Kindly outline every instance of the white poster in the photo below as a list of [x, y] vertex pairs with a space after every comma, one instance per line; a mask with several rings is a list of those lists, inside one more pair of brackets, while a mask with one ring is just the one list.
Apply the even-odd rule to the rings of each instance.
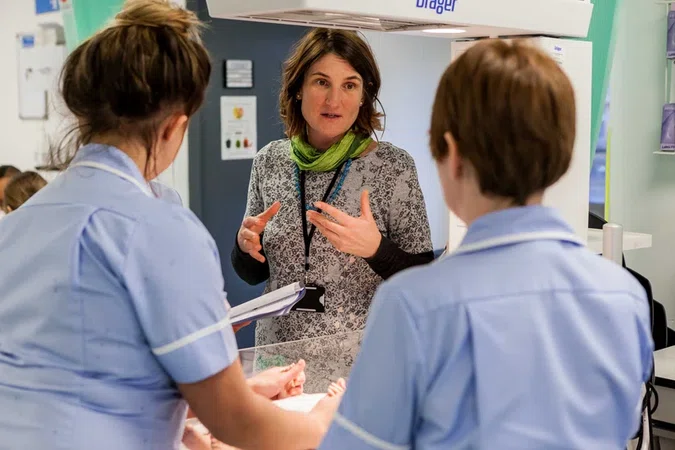
[[19, 118], [23, 120], [34, 119], [45, 120], [48, 116], [47, 92], [43, 87], [40, 81], [41, 79], [39, 69], [41, 65], [40, 59], [41, 53], [40, 48], [36, 46], [36, 36], [33, 34], [17, 34], [17, 48], [18, 54], [17, 69], [19, 112]]
[[252, 159], [255, 155], [257, 151], [257, 127], [256, 96], [221, 96], [221, 156], [223, 160], [242, 159]]

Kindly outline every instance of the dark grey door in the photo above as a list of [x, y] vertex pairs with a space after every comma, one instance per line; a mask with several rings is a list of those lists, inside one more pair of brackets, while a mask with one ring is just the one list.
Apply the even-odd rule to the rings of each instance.
[[[257, 129], [259, 148], [272, 140], [283, 138], [283, 129], [278, 113], [278, 96], [282, 65], [292, 46], [308, 29], [304, 27], [215, 19], [209, 18], [205, 0], [198, 0], [187, 4], [193, 9], [198, 8], [200, 18], [209, 24], [204, 33], [204, 41], [212, 56], [214, 69], [205, 104], [192, 121], [189, 129], [190, 205], [214, 237], [218, 246], [229, 301], [234, 306], [261, 294], [264, 285], [250, 287], [236, 276], [230, 262], [230, 254], [235, 242], [235, 236], [244, 214], [251, 164], [251, 160], [221, 161], [220, 100], [221, 95], [257, 95]], [[254, 87], [250, 89], [225, 89], [223, 78], [223, 64], [226, 59], [254, 60]], [[249, 326], [238, 333], [237, 337], [240, 348], [253, 345], [254, 326]]]

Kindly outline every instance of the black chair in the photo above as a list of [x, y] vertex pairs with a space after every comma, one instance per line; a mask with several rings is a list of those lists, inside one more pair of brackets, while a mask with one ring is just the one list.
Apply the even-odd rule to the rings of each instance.
[[[652, 333], [656, 349], [665, 348], [668, 342], [667, 337], [668, 333], [667, 322], [664, 306], [654, 300], [652, 292], [651, 284], [647, 278], [634, 270], [627, 267], [625, 261], [625, 255], [622, 255], [622, 266], [630, 273], [631, 273], [642, 286], [645, 291], [649, 304], [652, 321]], [[588, 227], [594, 229], [602, 229], [607, 222], [606, 220], [593, 212], [589, 212]]]
[[645, 290], [647, 297], [650, 302], [650, 310], [652, 318], [652, 333], [655, 349], [656, 351], [667, 347], [669, 342], [675, 343], [674, 339], [668, 337], [674, 331], [668, 328], [667, 319], [665, 308], [661, 303], [654, 300], [651, 285], [648, 279], [630, 268], [625, 269], [634, 276], [640, 283]]
[[654, 323], [652, 329], [653, 338], [656, 351], [667, 347], [670, 345], [675, 344], [674, 331], [668, 327], [665, 308], [661, 303], [654, 301], [653, 319]]
[[[627, 267], [625, 261], [625, 255], [622, 255], [622, 265], [641, 285], [645, 291], [649, 306], [651, 318], [652, 335], [656, 350], [664, 348], [668, 345], [668, 335], [672, 330], [668, 329], [665, 309], [662, 304], [654, 300], [652, 292], [651, 284], [647, 278], [632, 269]], [[655, 441], [653, 433], [652, 416], [658, 406], [658, 397], [654, 385], [655, 377], [653, 365], [651, 379], [645, 385], [646, 393], [643, 399], [642, 411], [643, 417], [647, 417], [648, 430], [643, 429], [643, 420], [640, 421], [639, 429], [633, 438], [638, 440], [637, 448], [642, 448], [643, 438], [648, 437], [650, 444], [650, 448], [654, 448]], [[602, 217], [589, 211], [588, 228], [601, 229], [606, 222]]]

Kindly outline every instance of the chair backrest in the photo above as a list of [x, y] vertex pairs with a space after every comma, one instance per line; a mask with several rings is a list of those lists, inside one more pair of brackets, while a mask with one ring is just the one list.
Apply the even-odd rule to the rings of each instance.
[[[659, 303], [660, 309], [656, 305], [657, 303], [653, 297], [651, 284], [647, 278], [632, 269], [626, 267], [627, 271], [632, 274], [635, 279], [639, 282], [645, 291], [649, 305], [651, 318], [652, 333], [655, 345], [657, 345], [657, 341], [664, 346], [659, 348], [665, 348], [667, 341], [667, 324], [665, 312], [665, 308]], [[657, 308], [659, 310], [657, 318]]]
[[653, 317], [652, 331], [655, 348], [655, 350], [659, 350], [665, 348], [669, 345], [671, 332], [668, 327], [666, 312], [665, 307], [659, 302], [653, 300], [653, 312], [652, 319]]
[[603, 225], [607, 222], [600, 216], [595, 213], [589, 211], [588, 224], [588, 228], [597, 229], [602, 229]]

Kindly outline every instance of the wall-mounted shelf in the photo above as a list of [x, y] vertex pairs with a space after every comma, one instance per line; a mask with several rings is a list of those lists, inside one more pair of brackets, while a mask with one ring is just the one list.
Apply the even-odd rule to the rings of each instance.
[[[665, 72], [663, 98], [664, 109], [661, 115], [665, 114], [665, 105], [669, 105], [675, 103], [675, 99], [673, 97], [673, 92], [675, 92], [675, 81], [673, 76], [675, 71], [675, 59], [666, 52], [664, 55], [664, 70]], [[675, 4], [675, 0], [658, 0], [653, 3], [664, 6], [666, 17], [670, 17], [675, 9], [673, 6]], [[659, 155], [668, 155], [675, 154], [674, 152], [660, 150], [652, 153]], [[668, 33], [667, 28], [664, 31], [664, 40], [668, 41]], [[666, 23], [670, 23], [667, 19]], [[664, 118], [662, 116], [662, 123]]]
[[[648, 234], [631, 232], [627, 232], [623, 231], [623, 251], [633, 250], [646, 248], [650, 248], [652, 245], [652, 235]], [[587, 242], [588, 248], [598, 254], [602, 254], [603, 238], [603, 231], [600, 229], [588, 229]]]

